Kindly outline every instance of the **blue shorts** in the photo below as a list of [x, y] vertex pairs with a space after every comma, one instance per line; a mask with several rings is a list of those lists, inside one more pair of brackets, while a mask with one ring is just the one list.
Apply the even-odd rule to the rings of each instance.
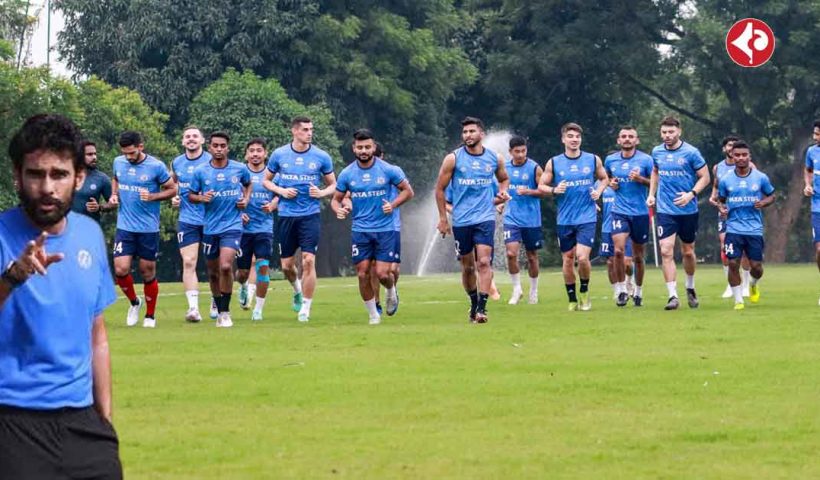
[[484, 245], [494, 248], [495, 219], [480, 223], [464, 226], [453, 226], [452, 228], [455, 241], [456, 254], [459, 257], [472, 253], [477, 245]]
[[525, 247], [526, 251], [535, 251], [543, 247], [543, 235], [540, 227], [521, 227], [505, 224], [503, 227], [503, 233], [505, 244], [512, 243], [523, 243]]
[[726, 219], [719, 217], [718, 220], [718, 234], [722, 234], [726, 233]]
[[612, 212], [611, 231], [613, 235], [617, 234], [628, 233], [631, 241], [637, 244], [644, 244], [648, 242], [650, 230], [650, 221], [648, 215], [625, 215], [618, 213]]
[[578, 225], [558, 225], [557, 228], [559, 247], [562, 253], [567, 252], [575, 248], [577, 244], [583, 245], [592, 248], [595, 241], [597, 222], [592, 222]]
[[240, 248], [237, 258], [237, 268], [243, 270], [248, 270], [251, 266], [254, 255], [257, 260], [265, 259], [270, 260], [272, 254], [273, 244], [273, 232], [265, 232], [253, 233], [243, 232], [240, 241]]
[[814, 243], [820, 243], [820, 213], [812, 212], [811, 218], [812, 222], [812, 234]]
[[366, 260], [374, 260], [382, 262], [393, 263], [398, 256], [394, 249], [398, 232], [394, 231], [372, 232], [357, 232], [353, 231], [351, 236], [352, 250], [352, 260], [355, 265]]
[[[598, 255], [602, 257], [610, 257], [614, 256], [614, 243], [612, 239], [612, 234], [609, 232], [602, 232], [601, 237], [601, 242]], [[625, 257], [633, 257], [632, 244], [631, 239], [627, 239], [625, 246]]]
[[759, 262], [763, 260], [763, 253], [765, 245], [764, 239], [762, 235], [750, 235], [731, 233], [727, 233], [724, 242], [724, 251], [728, 259], [736, 259], [740, 258], [745, 254], [749, 260]]
[[694, 243], [697, 235], [698, 225], [699, 213], [680, 215], [675, 215], [660, 213], [656, 214], [657, 231], [659, 239], [663, 239], [673, 235], [678, 235], [683, 243]]
[[321, 229], [321, 223], [320, 214], [316, 214], [296, 217], [279, 217], [277, 226], [277, 230], [279, 237], [279, 242], [280, 258], [287, 258], [293, 257], [298, 249], [302, 249], [302, 253], [308, 253], [315, 254], [317, 250], [319, 242]]
[[400, 257], [401, 255], [401, 234], [399, 230], [396, 230], [395, 233], [394, 256], [394, 263], [401, 263]]
[[160, 237], [158, 232], [133, 232], [117, 229], [115, 235], [113, 253], [113, 257], [130, 256], [135, 256], [148, 261], [156, 261], [158, 255], [159, 241]]
[[202, 241], [203, 249], [207, 260], [214, 260], [219, 258], [221, 249], [225, 248], [229, 248], [239, 252], [242, 233], [240, 230], [231, 230], [218, 234], [212, 234], [214, 235], [205, 234]]
[[178, 245], [180, 249], [193, 244], [201, 243], [204, 233], [204, 227], [200, 225], [189, 224], [184, 222], [178, 222], [177, 235]]

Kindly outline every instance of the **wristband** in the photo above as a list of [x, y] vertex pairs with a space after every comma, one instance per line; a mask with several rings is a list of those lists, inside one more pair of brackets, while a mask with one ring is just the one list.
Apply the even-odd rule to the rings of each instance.
[[691, 190], [690, 191], [696, 199], [698, 197], [698, 193], [693, 189]]
[[21, 279], [17, 278], [13, 275], [12, 270], [15, 267], [16, 263], [15, 261], [10, 261], [7, 265], [3, 272], [1, 277], [3, 281], [7, 283], [11, 289], [17, 288], [25, 282], [25, 279]]

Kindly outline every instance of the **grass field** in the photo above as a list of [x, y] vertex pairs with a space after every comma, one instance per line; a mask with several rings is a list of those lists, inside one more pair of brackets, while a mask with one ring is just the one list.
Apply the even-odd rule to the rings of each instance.
[[[718, 298], [725, 285], [720, 268], [700, 269], [697, 278], [702, 308], [664, 313], [665, 289], [658, 270], [648, 271], [645, 307], [617, 309], [607, 297], [611, 292], [600, 266], [592, 275], [593, 311], [568, 313], [561, 276], [554, 271], [542, 273], [540, 306], [491, 303], [489, 324], [472, 326], [466, 322], [467, 301], [456, 276], [404, 277], [400, 283], [401, 305], [398, 314], [371, 328], [353, 279], [321, 279], [310, 324], [298, 324], [289, 308], [290, 289], [286, 282], [274, 282], [263, 323], [250, 323], [250, 312], [239, 311], [234, 300], [234, 329], [216, 329], [210, 320], [194, 326], [183, 322], [186, 303], [179, 284], [162, 284], [157, 329], [127, 328], [124, 320], [126, 301], [120, 300], [107, 313], [114, 371], [115, 419], [127, 478], [210, 479], [243, 478], [510, 478], [820, 478], [820, 313], [816, 267], [767, 266], [760, 303], [734, 313], [731, 301]], [[496, 273], [502, 293], [509, 294], [508, 276]]]

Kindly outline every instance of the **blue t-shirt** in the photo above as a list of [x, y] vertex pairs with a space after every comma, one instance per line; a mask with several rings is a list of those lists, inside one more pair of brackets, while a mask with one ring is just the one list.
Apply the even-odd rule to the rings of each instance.
[[756, 169], [751, 169], [750, 173], [744, 177], [738, 176], [735, 170], [730, 171], [719, 180], [719, 196], [726, 199], [726, 204], [729, 210], [726, 226], [727, 233], [763, 236], [763, 219], [761, 210], [754, 208], [755, 202], [773, 193], [774, 189], [767, 175]]
[[394, 223], [393, 214], [386, 216], [382, 210], [384, 201], [389, 201], [391, 196], [391, 186], [397, 186], [406, 179], [404, 172], [398, 167], [376, 158], [372, 166], [368, 168], [361, 168], [357, 160], [342, 170], [338, 178], [336, 188], [338, 192], [345, 193], [349, 191], [351, 195], [353, 224], [352, 231], [357, 232], [382, 232], [394, 230]]
[[608, 186], [604, 191], [601, 197], [602, 203], [602, 216], [601, 233], [611, 233], [612, 229], [612, 214], [617, 201], [617, 192]]
[[510, 181], [508, 192], [510, 196], [504, 215], [503, 224], [526, 228], [541, 228], [541, 208], [540, 197], [527, 195], [519, 195], [518, 191], [522, 189], [537, 189], [539, 179], [535, 176], [538, 164], [529, 158], [521, 165], [515, 165], [511, 159], [506, 160], [505, 164]]
[[113, 164], [114, 177], [118, 182], [119, 210], [117, 222], [117, 228], [125, 231], [139, 233], [147, 233], [160, 232], [160, 201], [143, 202], [140, 198], [140, 192], [145, 189], [150, 193], [159, 193], [162, 185], [171, 178], [165, 163], [147, 154], [145, 159], [141, 163], [133, 164], [123, 156], [116, 157]]
[[595, 155], [582, 151], [578, 158], [570, 158], [563, 154], [553, 157], [552, 161], [553, 175], [553, 187], [558, 186], [562, 181], [566, 181], [567, 188], [564, 194], [557, 195], [558, 216], [557, 225], [578, 225], [597, 222], [597, 207], [590, 195], [596, 181], [596, 160]]
[[312, 215], [320, 212], [320, 201], [309, 196], [310, 184], [320, 187], [323, 177], [333, 172], [333, 162], [329, 154], [313, 145], [303, 152], [296, 152], [289, 143], [277, 149], [271, 154], [267, 169], [275, 174], [279, 174], [278, 186], [284, 188], [295, 188], [298, 192], [297, 196], [291, 199], [281, 197], [278, 209], [280, 217], [294, 217]]
[[648, 215], [648, 208], [646, 202], [649, 186], [628, 179], [631, 171], [636, 170], [641, 177], [650, 178], [653, 168], [653, 158], [643, 152], [636, 150], [633, 156], [629, 158], [624, 158], [621, 151], [616, 152], [606, 157], [604, 165], [608, 175], [617, 179], [620, 187], [615, 191], [614, 212], [622, 215], [633, 216]]
[[674, 202], [679, 193], [688, 192], [692, 190], [697, 181], [697, 170], [703, 167], [706, 163], [699, 150], [686, 142], [682, 142], [680, 147], [674, 150], [669, 150], [664, 143], [655, 147], [652, 151], [654, 166], [658, 168], [657, 212], [674, 215], [685, 215], [698, 213], [698, 203], [696, 198], [683, 207], [676, 206]]
[[[401, 232], [401, 219], [400, 208], [395, 208], [393, 216], [393, 230], [397, 232]], [[391, 190], [390, 202], [394, 201], [398, 196], [400, 192], [397, 187], [392, 187]]]
[[172, 170], [178, 181], [178, 196], [180, 197], [179, 216], [179, 222], [195, 225], [203, 225], [204, 217], [204, 206], [201, 204], [193, 204], [188, 198], [188, 194], [195, 169], [201, 165], [209, 163], [212, 158], [211, 154], [203, 150], [202, 154], [196, 158], [190, 159], [184, 154], [175, 158], [172, 163]]
[[455, 167], [451, 181], [452, 197], [452, 222], [455, 227], [474, 225], [495, 220], [496, 211], [493, 202], [495, 195], [493, 186], [498, 163], [497, 154], [486, 147], [481, 155], [471, 155], [463, 146], [455, 150]]
[[248, 167], [252, 189], [250, 201], [245, 213], [249, 216], [250, 221], [244, 225], [244, 232], [251, 233], [273, 233], [273, 214], [262, 211], [262, 206], [273, 201], [275, 194], [264, 187], [263, 182], [265, 175], [265, 171], [264, 167], [260, 172], [254, 172]]
[[816, 213], [820, 213], [820, 146], [814, 145], [807, 150], [806, 155], [805, 164], [807, 168], [813, 168], [813, 182], [814, 194], [812, 198], [811, 212]]
[[236, 203], [243, 196], [243, 187], [250, 184], [250, 172], [244, 164], [229, 159], [227, 166], [220, 168], [214, 168], [210, 162], [196, 168], [190, 186], [190, 192], [203, 194], [209, 191], [215, 191], [214, 198], [208, 203], [204, 203], [204, 233], [208, 235], [216, 235], [231, 231], [242, 231], [243, 227], [241, 217], [242, 211], [237, 208]]
[[111, 197], [112, 191], [112, 186], [110, 178], [104, 173], [96, 169], [88, 169], [87, 167], [85, 180], [79, 190], [75, 192], [71, 210], [88, 216], [100, 223], [101, 217], [101, 211], [89, 212], [86, 207], [86, 203], [92, 198], [96, 199], [99, 204]]
[[[0, 404], [38, 410], [71, 407], [78, 408], [93, 405], [92, 350], [92, 328], [95, 320], [116, 298], [103, 235], [97, 223], [88, 217], [72, 212], [67, 215], [67, 226], [61, 234], [47, 237], [45, 245], [46, 253], [64, 253], [64, 259], [49, 266], [46, 275], [34, 275], [11, 293], [0, 311]], [[0, 214], [0, 264], [5, 266], [21, 254], [29, 241], [33, 240], [42, 232], [30, 224], [18, 206]]]

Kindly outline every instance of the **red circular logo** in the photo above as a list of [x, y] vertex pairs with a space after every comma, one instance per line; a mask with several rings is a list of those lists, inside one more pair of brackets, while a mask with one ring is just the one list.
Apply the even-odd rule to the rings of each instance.
[[737, 64], [743, 67], [758, 67], [766, 63], [772, 56], [775, 46], [775, 39], [772, 29], [763, 21], [753, 18], [746, 18], [735, 23], [728, 31], [725, 42], [727, 52], [732, 60]]

